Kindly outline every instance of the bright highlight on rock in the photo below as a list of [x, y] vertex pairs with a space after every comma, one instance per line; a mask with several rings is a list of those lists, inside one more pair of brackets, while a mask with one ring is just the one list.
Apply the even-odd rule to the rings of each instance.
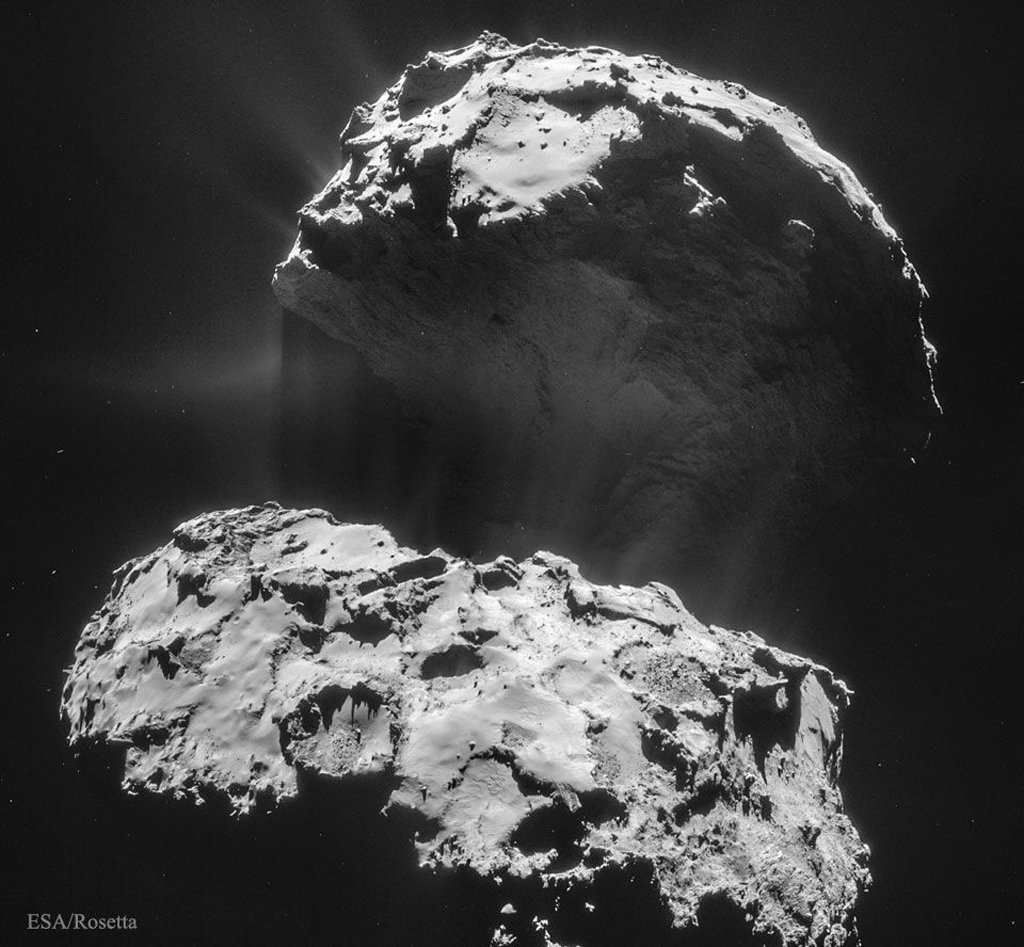
[[[427, 866], [464, 866], [492, 879], [542, 877], [553, 901], [568, 888], [591, 885], [604, 873], [641, 865], [650, 871], [675, 924], [688, 925], [707, 896], [725, 896], [749, 913], [756, 930], [781, 933], [787, 943], [843, 944], [856, 897], [867, 883], [866, 850], [844, 814], [837, 784], [848, 690], [826, 668], [769, 646], [757, 635], [704, 626], [663, 585], [604, 587], [588, 583], [570, 561], [544, 551], [519, 564], [505, 557], [482, 564], [404, 549], [381, 527], [338, 523], [325, 511], [292, 511], [271, 504], [205, 515], [180, 526], [167, 546], [121, 567], [105, 604], [82, 633], [62, 701], [74, 744], [97, 740], [126, 747], [125, 787], [132, 792], [169, 793], [199, 802], [220, 795], [240, 814], [296, 794], [300, 770], [344, 781], [374, 776], [389, 787], [384, 814], [411, 816], [409, 855]], [[515, 918], [495, 917], [497, 943], [514, 928]]]

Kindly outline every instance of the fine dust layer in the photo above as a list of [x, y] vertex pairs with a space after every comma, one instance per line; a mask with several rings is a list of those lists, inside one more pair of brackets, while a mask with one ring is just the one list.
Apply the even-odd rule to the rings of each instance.
[[[826, 668], [769, 646], [755, 634], [702, 625], [665, 585], [604, 587], [587, 582], [573, 563], [552, 553], [475, 564], [436, 550], [425, 556], [401, 546], [380, 526], [341, 524], [322, 510], [294, 511], [269, 504], [201, 516], [178, 527], [170, 544], [121, 567], [103, 607], [84, 628], [62, 698], [73, 744], [105, 743], [125, 748], [124, 788], [202, 801], [220, 796], [240, 815], [302, 793], [303, 775], [345, 783], [376, 778], [389, 788], [384, 813], [409, 829], [409, 855], [428, 867], [462, 867], [504, 886], [512, 900], [494, 918], [494, 943], [553, 943], [548, 927], [561, 896], [598, 887], [614, 872], [647, 873], [672, 924], [689, 926], [707, 899], [728, 899], [755, 929], [787, 944], [841, 945], [851, 936], [855, 900], [868, 883], [867, 850], [844, 813], [838, 783], [847, 690]], [[521, 916], [513, 893], [532, 883], [549, 900], [548, 915]]]
[[936, 406], [920, 316], [924, 288], [882, 211], [844, 163], [822, 149], [797, 115], [733, 83], [704, 79], [652, 56], [628, 56], [603, 48], [569, 49], [543, 41], [520, 47], [489, 33], [465, 49], [430, 54], [373, 103], [357, 107], [341, 138], [340, 170], [300, 212], [298, 239], [274, 279], [282, 306], [359, 352], [440, 443], [470, 444], [474, 464], [472, 489], [446, 484], [477, 530], [475, 548], [508, 549], [512, 541], [587, 550], [588, 563], [634, 577], [682, 576], [702, 563], [734, 584], [724, 594], [756, 593], [751, 584], [769, 585], [804, 526], [886, 464], [909, 459], [923, 447]]

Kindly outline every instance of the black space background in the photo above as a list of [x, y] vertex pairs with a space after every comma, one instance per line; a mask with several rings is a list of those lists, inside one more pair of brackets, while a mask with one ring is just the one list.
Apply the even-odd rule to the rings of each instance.
[[400, 509], [385, 508], [359, 465], [316, 469], [317, 450], [289, 457], [289, 400], [282, 397], [281, 323], [269, 285], [272, 269], [291, 244], [294, 212], [334, 170], [334, 142], [353, 105], [375, 96], [427, 50], [461, 46], [487, 27], [520, 42], [537, 37], [659, 54], [702, 75], [735, 80], [798, 111], [825, 147], [847, 160], [883, 205], [931, 292], [925, 324], [940, 353], [937, 387], [946, 412], [926, 457], [851, 501], [822, 524], [776, 602], [761, 615], [730, 616], [726, 604], [699, 617], [748, 621], [771, 641], [828, 663], [857, 691], [847, 733], [844, 785], [850, 814], [873, 850], [874, 889], [863, 900], [860, 924], [865, 945], [1013, 943], [1024, 925], [1020, 684], [1022, 648], [1021, 478], [1024, 471], [1021, 130], [1018, 34], [994, 4], [635, 0], [629, 3], [466, 2], [96, 3], [10, 5], [4, 12], [6, 265], [0, 359], [3, 382], [4, 618], [0, 628], [4, 734], [0, 762], [4, 943], [73, 937], [24, 933], [27, 911], [133, 914], [141, 931], [101, 939], [143, 943], [404, 943], [400, 915], [428, 942], [446, 943], [446, 888], [432, 905], [397, 903], [395, 877], [366, 861], [375, 845], [293, 812], [254, 830], [181, 807], [162, 809], [105, 800], [105, 782], [72, 762], [57, 713], [61, 679], [81, 626], [103, 598], [113, 567], [166, 541], [174, 524], [202, 511], [270, 499], [387, 523], [411, 545], [434, 538]]

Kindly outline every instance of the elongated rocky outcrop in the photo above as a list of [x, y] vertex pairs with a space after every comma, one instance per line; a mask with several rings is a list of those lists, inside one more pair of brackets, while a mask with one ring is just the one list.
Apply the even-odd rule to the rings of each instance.
[[[675, 926], [690, 925], [708, 898], [727, 898], [746, 913], [752, 928], [790, 945], [847, 943], [856, 898], [868, 882], [865, 848], [845, 815], [837, 783], [848, 690], [826, 668], [769, 646], [759, 636], [702, 625], [665, 585], [602, 587], [586, 581], [572, 562], [551, 553], [475, 564], [436, 550], [424, 556], [401, 546], [381, 527], [338, 523], [325, 511], [292, 511], [268, 504], [201, 516], [178, 527], [167, 545], [120, 568], [106, 601], [82, 633], [62, 699], [73, 745], [99, 742], [125, 748], [124, 788], [202, 801], [221, 796], [240, 815], [298, 794], [303, 772], [336, 780], [339, 786], [377, 778], [386, 820], [408, 820], [408, 857], [428, 867], [462, 866], [504, 885], [510, 901], [494, 920], [494, 943], [576, 943], [567, 905], [574, 896], [589, 911], [588, 891], [613, 873], [644, 868]], [[523, 913], [514, 893], [532, 879], [548, 907]]]
[[442, 500], [465, 514], [471, 549], [562, 544], [612, 575], [686, 577], [695, 568], [721, 585], [722, 596], [765, 593], [805, 527], [876, 468], [922, 450], [936, 408], [920, 314], [924, 291], [898, 237], [847, 165], [819, 147], [801, 118], [733, 83], [707, 80], [651, 56], [627, 56], [605, 48], [568, 49], [542, 40], [521, 47], [487, 33], [469, 47], [426, 56], [375, 102], [356, 109], [341, 138], [340, 171], [301, 211], [297, 242], [273, 281], [281, 305], [362, 353], [371, 371], [394, 385], [409, 413], [426, 420], [435, 442], [458, 445], [473, 469], [435, 475]]

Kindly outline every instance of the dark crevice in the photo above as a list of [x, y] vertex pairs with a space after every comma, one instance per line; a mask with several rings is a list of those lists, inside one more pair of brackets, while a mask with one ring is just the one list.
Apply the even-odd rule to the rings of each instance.
[[385, 573], [379, 573], [357, 585], [357, 589], [360, 596], [366, 595], [385, 587], [394, 586], [394, 581], [391, 576]]
[[481, 573], [481, 580], [488, 591], [497, 591], [503, 588], [517, 585], [522, 576], [521, 571], [515, 566], [510, 563], [499, 563]]
[[579, 816], [559, 800], [535, 810], [525, 817], [513, 831], [510, 842], [523, 853], [529, 855], [553, 850], [557, 853], [548, 866], [548, 871], [556, 872], [566, 870], [579, 864], [583, 856], [580, 844], [585, 833], [585, 827]]
[[325, 619], [329, 590], [325, 584], [302, 583], [296, 582], [282, 582], [276, 584], [286, 602], [294, 607], [297, 612], [308, 621], [316, 625], [322, 625]]
[[521, 821], [511, 836], [510, 842], [526, 855], [554, 850], [556, 854], [546, 869], [551, 872], [560, 872], [580, 864], [585, 853], [580, 844], [587, 831], [587, 825], [600, 825], [613, 820], [622, 823], [628, 816], [628, 808], [608, 790], [598, 789], [579, 793], [579, 808], [573, 810], [559, 797], [550, 803], [534, 810]]
[[443, 651], [430, 654], [423, 660], [420, 670], [421, 676], [425, 679], [431, 679], [439, 677], [453, 677], [467, 674], [484, 666], [484, 662], [478, 652], [473, 648], [463, 645], [452, 645]]
[[774, 746], [787, 751], [793, 749], [800, 721], [800, 688], [807, 669], [792, 677], [769, 684], [751, 684], [748, 688], [737, 690], [734, 695], [733, 706], [733, 716], [737, 737], [741, 740], [750, 738], [758, 767], [763, 776], [765, 759]]
[[146, 661], [156, 658], [160, 669], [166, 679], [170, 679], [174, 678], [181, 666], [172, 658], [171, 654], [166, 647], [161, 646], [149, 647]]
[[376, 717], [383, 703], [383, 697], [363, 682], [358, 682], [353, 688], [347, 689], [337, 685], [328, 685], [320, 690], [313, 698], [320, 711], [320, 717], [325, 728], [329, 730], [335, 714], [346, 702], [350, 700], [350, 723], [354, 722], [355, 716], [360, 707], [366, 705], [368, 717]]
[[327, 685], [318, 692], [313, 698], [320, 710], [320, 718], [325, 729], [329, 730], [335, 714], [344, 704], [350, 692], [338, 685]]
[[641, 748], [643, 756], [649, 761], [674, 775], [677, 789], [684, 790], [692, 786], [696, 762], [686, 756], [684, 749], [667, 733], [662, 730], [644, 727], [641, 733]]
[[492, 759], [508, 766], [521, 794], [525, 796], [550, 796], [556, 788], [549, 783], [545, 783], [523, 769], [521, 764], [512, 750], [502, 746], [493, 746], [474, 755], [479, 759]]
[[[447, 228], [451, 183], [451, 153], [446, 145], [436, 145], [426, 149], [417, 164], [406, 164], [404, 178], [411, 190], [416, 219], [436, 235], [443, 236]], [[396, 211], [401, 214], [403, 209], [400, 204]]]
[[179, 575], [177, 579], [177, 593], [179, 606], [189, 595], [194, 595], [200, 607], [206, 607], [214, 602], [214, 596], [205, 594], [204, 590], [207, 583], [207, 576], [203, 573], [196, 573], [186, 572]]
[[419, 65], [408, 68], [398, 98], [399, 115], [402, 121], [407, 121], [429, 108], [440, 104], [457, 95], [472, 75], [474, 71], [469, 66], [458, 68], [446, 68], [437, 63], [431, 63], [429, 60]]
[[669, 772], [675, 772], [679, 759], [677, 749], [662, 731], [644, 727], [641, 732], [641, 750], [644, 757], [649, 761]]
[[362, 644], [376, 645], [394, 632], [392, 624], [375, 613], [364, 612], [353, 615], [349, 623], [336, 623], [332, 629], [332, 633], [345, 633]]
[[485, 629], [464, 629], [458, 633], [461, 637], [471, 644], [479, 646], [489, 641], [498, 635], [497, 631]]
[[351, 721], [361, 705], [366, 705], [368, 717], [376, 717], [383, 703], [383, 697], [375, 691], [362, 682], [358, 682], [351, 691], [350, 696], [352, 702], [351, 713]]
[[674, 712], [669, 708], [662, 706], [653, 712], [652, 716], [658, 726], [667, 731], [674, 731], [678, 725], [678, 719]]
[[177, 657], [184, 647], [186, 643], [186, 639], [184, 635], [178, 633], [167, 646], [167, 649], [170, 655]]
[[717, 697], [723, 697], [731, 694], [733, 689], [731, 685], [725, 681], [716, 673], [712, 673], [708, 677], [705, 682], [709, 690]]
[[709, 780], [700, 784], [691, 795], [689, 799], [673, 807], [673, 817], [677, 825], [683, 825], [696, 815], [707, 815], [712, 811], [719, 800], [725, 796], [722, 785], [715, 780]]
[[294, 632], [298, 637], [301, 643], [308, 648], [314, 655], [320, 652], [327, 638], [327, 631], [321, 626], [317, 625], [315, 626], [294, 626]]
[[272, 592], [264, 586], [262, 574], [257, 573], [253, 573], [250, 578], [249, 600], [254, 601], [258, 598], [263, 601], [268, 601], [272, 596]]
[[391, 574], [396, 582], [401, 583], [418, 579], [431, 579], [443, 573], [447, 566], [447, 560], [439, 556], [427, 556], [422, 558], [406, 561], [390, 569]]
[[627, 100], [627, 92], [621, 85], [589, 79], [579, 85], [563, 90], [552, 90], [545, 93], [543, 98], [545, 102], [571, 115], [582, 123], [589, 121], [602, 108], [617, 106]]
[[578, 796], [580, 804], [579, 816], [584, 822], [594, 825], [602, 825], [612, 820], [622, 824], [628, 820], [628, 807], [608, 789], [599, 788], [580, 792]]
[[593, 597], [580, 597], [574, 584], [569, 584], [565, 590], [565, 600], [570, 616], [577, 621], [595, 617], [597, 613], [597, 607]]
[[282, 718], [279, 723], [279, 741], [282, 752], [287, 762], [291, 763], [295, 760], [289, 748], [293, 740], [301, 740], [316, 734], [322, 724], [325, 730], [330, 730], [336, 714], [349, 701], [349, 724], [354, 723], [359, 707], [366, 706], [368, 718], [377, 716], [384, 701], [384, 697], [363, 682], [359, 682], [352, 688], [345, 688], [336, 684], [327, 685], [314, 694], [299, 701], [296, 709]]
[[173, 534], [173, 541], [176, 546], [186, 552], [198, 552], [206, 548], [209, 543], [207, 539], [201, 536], [191, 534], [181, 529], [176, 529]]

